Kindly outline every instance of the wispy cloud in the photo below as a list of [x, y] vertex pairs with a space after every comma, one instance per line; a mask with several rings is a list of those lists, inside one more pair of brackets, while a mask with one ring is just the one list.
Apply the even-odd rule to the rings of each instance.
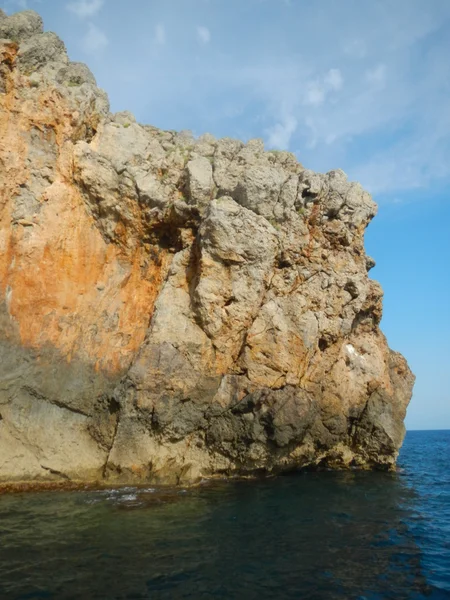
[[328, 95], [332, 92], [337, 92], [342, 89], [344, 81], [340, 70], [336, 68], [331, 68], [325, 75], [308, 82], [305, 87], [304, 104], [316, 107], [322, 105], [326, 100]]
[[80, 18], [91, 18], [100, 11], [104, 4], [104, 0], [75, 0], [75, 1], [68, 3], [66, 7], [68, 10], [76, 15]]
[[208, 44], [209, 43], [211, 39], [211, 35], [210, 31], [207, 27], [201, 26], [197, 26], [197, 36], [200, 42], [204, 44]]
[[166, 32], [165, 28], [163, 24], [157, 24], [155, 28], [155, 31], [154, 40], [157, 45], [164, 45], [166, 42]]
[[82, 41], [82, 45], [85, 52], [89, 54], [93, 54], [97, 53], [102, 50], [108, 45], [109, 41], [106, 35], [99, 27], [92, 23], [88, 23], [88, 30]]
[[365, 80], [371, 85], [379, 89], [384, 88], [386, 80], [386, 74], [387, 70], [385, 64], [380, 64], [375, 67], [367, 70], [365, 73]]
[[267, 143], [269, 147], [280, 149], [288, 149], [292, 137], [297, 128], [298, 123], [296, 118], [291, 115], [287, 115], [283, 120], [267, 130]]
[[[223, 31], [224, 21], [243, 6], [242, 0], [210, 1], [205, 9], [206, 2], [186, 3], [182, 0], [173, 0], [177, 8], [177, 20], [171, 23], [170, 45], [166, 12], [153, 10], [143, 3], [142, 13], [130, 17], [130, 33], [122, 32], [128, 50], [112, 44], [108, 50], [108, 58], [98, 76], [110, 93], [113, 106], [136, 109], [139, 118], [169, 128], [188, 127], [200, 132], [208, 130], [219, 136], [264, 137], [269, 146], [297, 151], [300, 162], [322, 172], [338, 166], [375, 191], [406, 190], [438, 180], [450, 183], [450, 114], [448, 108], [450, 89], [450, 0], [395, 0], [379, 0], [359, 4], [358, 0], [321, 0], [320, 9], [315, 2], [291, 2], [291, 6], [280, 8], [278, 0], [264, 0], [264, 11], [257, 11], [263, 0], [246, 0], [245, 10], [253, 11], [253, 27], [236, 30], [232, 45]], [[152, 93], [134, 94], [122, 82], [132, 77], [140, 86], [144, 76]], [[95, 52], [107, 43], [92, 30], [85, 46]], [[110, 70], [109, 52], [120, 69]], [[298, 22], [309, 24], [298, 36]], [[208, 51], [199, 53], [193, 41]], [[154, 50], [164, 44], [164, 53]]]
[[342, 88], [343, 84], [343, 78], [340, 70], [335, 68], [331, 68], [325, 76], [324, 81], [325, 85], [331, 90], [338, 91]]
[[308, 105], [314, 106], [318, 106], [324, 103], [325, 97], [325, 92], [320, 82], [318, 81], [312, 81], [307, 85], [305, 94], [304, 103]]
[[395, 192], [431, 187], [434, 181], [444, 180], [449, 177], [448, 159], [450, 148], [449, 124], [444, 122], [442, 131], [437, 130], [429, 131], [422, 130], [420, 136], [416, 134], [409, 135], [370, 157], [367, 161], [354, 168], [355, 177], [364, 182], [365, 186], [374, 194], [391, 194]]

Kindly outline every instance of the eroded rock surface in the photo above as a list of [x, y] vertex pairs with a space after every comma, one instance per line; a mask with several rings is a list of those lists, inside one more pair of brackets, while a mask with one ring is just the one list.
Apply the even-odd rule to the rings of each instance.
[[323, 175], [307, 170], [288, 152], [266, 152], [258, 139], [248, 142], [171, 132], [138, 124], [130, 113], [109, 114], [108, 100], [85, 65], [69, 62], [64, 45], [54, 33], [43, 33], [41, 18], [31, 10], [8, 17], [0, 11], [0, 481], [95, 480], [189, 482], [216, 475], [244, 475], [318, 466], [392, 467], [404, 435], [403, 421], [414, 379], [403, 357], [390, 350], [379, 327], [382, 311], [382, 289], [367, 274], [375, 262], [365, 254], [362, 235], [377, 209], [369, 194], [338, 170]]

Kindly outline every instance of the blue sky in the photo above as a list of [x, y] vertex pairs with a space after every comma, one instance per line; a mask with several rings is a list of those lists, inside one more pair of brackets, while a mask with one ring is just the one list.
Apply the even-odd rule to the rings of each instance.
[[246, 139], [262, 137], [268, 147], [290, 149], [306, 167], [323, 172], [340, 167], [370, 190], [381, 209], [366, 233], [366, 248], [378, 263], [371, 275], [380, 281], [385, 291], [383, 328], [393, 348], [405, 354], [418, 378], [406, 422], [408, 429], [450, 428], [450, 0], [121, 0], [0, 0], [0, 5], [9, 13], [25, 7], [36, 9], [44, 17], [46, 29], [56, 31], [66, 43], [71, 59], [87, 62], [100, 84], [109, 94], [112, 110], [132, 110], [139, 121], [170, 129], [184, 129]]

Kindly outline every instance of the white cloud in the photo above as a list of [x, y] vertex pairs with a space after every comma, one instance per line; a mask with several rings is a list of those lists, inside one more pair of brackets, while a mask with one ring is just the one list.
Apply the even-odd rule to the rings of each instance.
[[335, 68], [330, 69], [324, 79], [325, 84], [332, 90], [338, 91], [342, 88], [343, 84], [343, 78], [340, 70]]
[[155, 28], [155, 35], [154, 40], [157, 45], [164, 45], [166, 42], [166, 31], [164, 25], [160, 24], [156, 24], [158, 25]]
[[209, 29], [203, 26], [198, 26], [197, 29], [197, 35], [200, 42], [204, 44], [208, 44], [210, 42], [211, 38], [211, 34]]
[[324, 77], [320, 77], [308, 82], [306, 86], [306, 90], [304, 94], [304, 104], [315, 107], [322, 105], [327, 99], [328, 92], [336, 92], [342, 89], [343, 85], [343, 79], [340, 69], [333, 68], [328, 70], [328, 71]]
[[379, 64], [374, 68], [366, 70], [365, 75], [365, 80], [370, 84], [379, 89], [384, 88], [386, 80], [386, 72], [387, 70], [385, 64]]
[[103, 50], [107, 46], [109, 42], [107, 37], [105, 33], [95, 25], [92, 23], [88, 23], [88, 30], [82, 41], [82, 45], [85, 52], [89, 54], [94, 54]]
[[102, 7], [104, 3], [104, 0], [76, 0], [67, 4], [66, 8], [70, 11], [75, 14], [80, 18], [90, 18], [99, 12]]
[[319, 82], [315, 81], [308, 84], [306, 89], [304, 102], [308, 105], [316, 106], [320, 105], [324, 102], [325, 98], [325, 92], [323, 88]]
[[288, 149], [289, 147], [290, 141], [297, 128], [298, 124], [297, 119], [291, 115], [287, 115], [282, 121], [266, 131], [268, 135], [267, 142], [267, 146], [279, 149]]

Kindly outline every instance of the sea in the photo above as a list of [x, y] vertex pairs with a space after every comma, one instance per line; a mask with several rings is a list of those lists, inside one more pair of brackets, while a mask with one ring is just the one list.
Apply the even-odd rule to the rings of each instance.
[[207, 483], [191, 489], [136, 488], [0, 495], [0, 600], [58, 599], [258, 599], [376, 600], [381, 599], [450, 599], [450, 431], [408, 431], [396, 472], [305, 472], [269, 479]]

